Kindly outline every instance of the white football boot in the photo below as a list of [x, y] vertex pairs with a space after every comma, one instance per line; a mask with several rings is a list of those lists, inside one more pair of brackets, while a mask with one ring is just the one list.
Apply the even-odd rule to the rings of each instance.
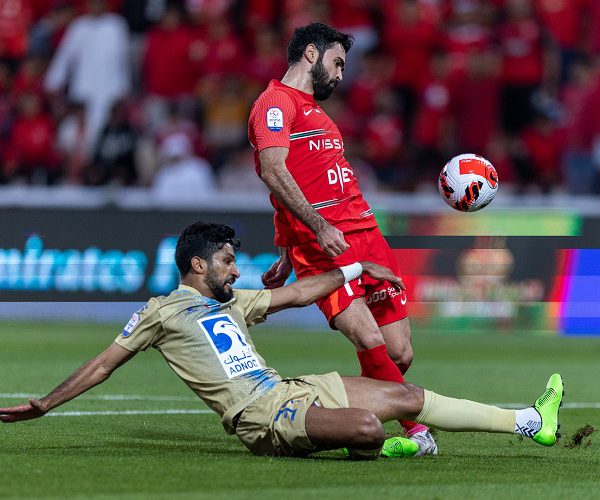
[[419, 449], [414, 456], [433, 455], [438, 455], [438, 450], [437, 445], [433, 436], [428, 430], [424, 431], [418, 432], [408, 438], [419, 445]]

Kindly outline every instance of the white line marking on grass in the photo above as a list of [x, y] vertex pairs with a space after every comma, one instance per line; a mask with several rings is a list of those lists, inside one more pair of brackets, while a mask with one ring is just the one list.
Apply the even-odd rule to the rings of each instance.
[[[199, 398], [192, 396], [159, 395], [153, 396], [130, 394], [106, 394], [104, 395], [85, 395], [78, 398], [78, 399], [95, 400], [112, 400], [116, 401], [125, 400], [156, 401], [198, 401]], [[27, 393], [0, 393], [0, 398], [12, 399], [31, 398], [38, 398], [44, 395]]]
[[46, 416], [51, 417], [61, 417], [84, 416], [107, 416], [130, 415], [161, 415], [184, 414], [208, 414], [215, 413], [211, 410], [207, 409], [168, 409], [164, 410], [136, 410], [114, 411], [77, 411], [55, 412], [48, 413]]

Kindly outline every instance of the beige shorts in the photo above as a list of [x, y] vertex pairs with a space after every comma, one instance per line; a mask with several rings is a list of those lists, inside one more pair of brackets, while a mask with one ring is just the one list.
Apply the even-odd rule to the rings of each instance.
[[348, 408], [348, 399], [342, 379], [336, 371], [323, 375], [310, 375], [292, 379], [285, 379], [243, 411], [237, 423], [236, 434], [241, 441], [249, 450], [258, 455], [285, 456], [305, 456], [317, 450], [306, 434], [305, 419], [308, 408], [315, 403], [325, 408]]

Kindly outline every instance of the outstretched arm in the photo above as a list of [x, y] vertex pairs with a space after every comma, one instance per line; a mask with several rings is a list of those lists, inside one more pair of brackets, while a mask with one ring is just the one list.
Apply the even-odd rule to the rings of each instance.
[[371, 262], [366, 261], [346, 266], [324, 273], [301, 279], [287, 286], [271, 290], [271, 300], [267, 314], [291, 307], [302, 307], [311, 304], [322, 297], [330, 294], [348, 282], [365, 274], [379, 281], [389, 281], [393, 287], [400, 291], [406, 289], [401, 279], [388, 268]]
[[86, 363], [77, 370], [66, 380], [47, 395], [39, 400], [31, 399], [28, 404], [7, 408], [0, 408], [0, 420], [7, 423], [39, 418], [52, 409], [78, 396], [93, 387], [105, 381], [113, 371], [133, 357], [135, 353], [113, 343], [102, 353]]
[[325, 253], [330, 256], [336, 256], [342, 254], [349, 247], [341, 231], [327, 222], [309, 203], [291, 174], [288, 170], [285, 163], [290, 149], [283, 147], [270, 147], [260, 151], [261, 175], [262, 179], [276, 198], [298, 219], [306, 225], [315, 235], [319, 244]]

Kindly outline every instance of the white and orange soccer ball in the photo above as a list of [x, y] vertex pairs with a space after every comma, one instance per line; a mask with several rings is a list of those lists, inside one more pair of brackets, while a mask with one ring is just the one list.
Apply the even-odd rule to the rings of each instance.
[[499, 184], [497, 172], [492, 164], [483, 157], [473, 154], [462, 154], [453, 158], [443, 167], [438, 180], [438, 188], [443, 199], [450, 207], [463, 212], [472, 212], [482, 209], [492, 201], [498, 189]]

